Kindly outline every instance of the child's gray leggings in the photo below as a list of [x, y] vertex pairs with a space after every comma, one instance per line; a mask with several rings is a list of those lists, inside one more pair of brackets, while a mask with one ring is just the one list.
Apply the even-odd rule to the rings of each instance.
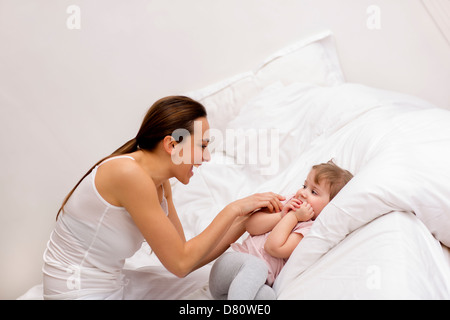
[[249, 254], [238, 252], [227, 252], [217, 259], [211, 270], [209, 281], [210, 292], [214, 299], [229, 300], [271, 300], [276, 299], [275, 291], [269, 286], [265, 284], [268, 274], [268, 269], [266, 263], [261, 259]]

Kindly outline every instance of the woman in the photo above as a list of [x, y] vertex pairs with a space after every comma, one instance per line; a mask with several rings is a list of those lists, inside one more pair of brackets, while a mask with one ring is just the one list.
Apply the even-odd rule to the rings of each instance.
[[223, 209], [203, 232], [187, 242], [173, 202], [169, 178], [174, 177], [184, 184], [188, 183], [192, 175], [193, 166], [209, 160], [207, 132], [209, 128], [205, 107], [188, 97], [172, 96], [158, 100], [148, 111], [137, 135], [109, 156], [101, 160], [88, 171], [67, 196], [58, 212], [56, 225], [44, 254], [44, 299], [123, 299], [126, 279], [122, 272], [125, 260], [136, 252], [145, 240], [167, 270], [179, 277], [184, 277], [194, 270], [213, 260], [226, 250], [230, 244], [240, 237], [245, 230], [244, 223], [249, 214], [260, 208], [267, 207], [273, 212], [280, 211], [282, 197], [272, 193], [257, 194], [232, 202]]

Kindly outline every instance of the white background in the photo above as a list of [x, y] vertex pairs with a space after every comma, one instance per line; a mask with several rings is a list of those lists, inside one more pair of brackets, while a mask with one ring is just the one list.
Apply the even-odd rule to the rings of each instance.
[[[62, 199], [91, 165], [135, 135], [145, 112], [155, 100], [165, 95], [180, 94], [206, 86], [238, 73], [254, 69], [270, 54], [317, 30], [330, 29], [334, 34], [339, 57], [347, 81], [415, 95], [450, 110], [450, 45], [438, 28], [420, 0], [122, 0], [0, 0], [0, 181], [0, 299], [15, 299], [32, 286], [41, 282], [42, 255]], [[68, 29], [66, 23], [71, 15], [65, 11], [72, 4], [80, 7], [80, 29]], [[366, 10], [373, 4], [380, 9], [379, 28], [369, 29], [366, 22], [372, 17]]]

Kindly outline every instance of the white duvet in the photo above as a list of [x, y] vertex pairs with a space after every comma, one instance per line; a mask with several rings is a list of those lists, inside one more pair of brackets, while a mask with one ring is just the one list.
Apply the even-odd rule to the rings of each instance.
[[[439, 241], [450, 246], [450, 127], [450, 113], [417, 98], [349, 83], [328, 87], [324, 87], [305, 83], [294, 83], [287, 86], [275, 82], [243, 106], [237, 116], [226, 124], [227, 129], [249, 129], [253, 135], [243, 133], [242, 139], [234, 139], [234, 149], [217, 147], [212, 161], [199, 168], [188, 186], [174, 184], [176, 206], [187, 229], [192, 231], [193, 235], [199, 233], [227, 203], [251, 193], [269, 191], [288, 194], [300, 188], [312, 165], [334, 159], [337, 164], [351, 171], [356, 176], [323, 211], [316, 221], [309, 235], [302, 240], [273, 286], [281, 299], [314, 298], [450, 298], [450, 267]], [[242, 150], [254, 152], [248, 145], [267, 139], [267, 133], [277, 131], [280, 150], [270, 150], [267, 154], [279, 154], [279, 160], [272, 158], [271, 165], [255, 159], [250, 164], [248, 153], [244, 158], [236, 152], [240, 144], [247, 144]]]

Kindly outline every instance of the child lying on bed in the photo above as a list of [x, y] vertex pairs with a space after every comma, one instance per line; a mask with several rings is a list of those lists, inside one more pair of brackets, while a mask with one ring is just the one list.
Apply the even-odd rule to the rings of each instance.
[[315, 219], [323, 209], [345, 185], [354, 176], [349, 172], [339, 167], [331, 161], [313, 166], [307, 177], [304, 185], [293, 195], [284, 200], [282, 212], [270, 213], [261, 211], [252, 215], [246, 223], [246, 230], [250, 235], [241, 245], [236, 243], [231, 245], [235, 252], [227, 252], [217, 259], [211, 270], [209, 285], [212, 296], [216, 299], [243, 300], [267, 300], [276, 298], [276, 294], [271, 287], [275, 279], [291, 254], [302, 239], [309, 231]]

